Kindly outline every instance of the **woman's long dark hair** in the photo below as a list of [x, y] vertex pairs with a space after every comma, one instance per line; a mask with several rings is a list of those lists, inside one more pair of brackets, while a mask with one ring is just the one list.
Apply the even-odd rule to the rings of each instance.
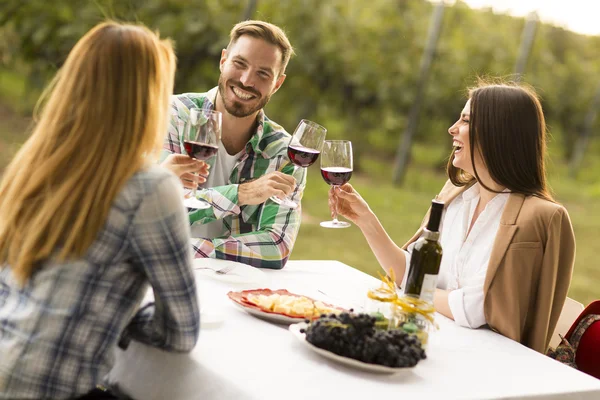
[[478, 86], [469, 90], [470, 106], [469, 138], [470, 142], [471, 160], [474, 170], [474, 177], [453, 165], [454, 150], [451, 155], [447, 167], [447, 175], [455, 186], [463, 186], [473, 183], [475, 179], [482, 187], [493, 192], [479, 177], [474, 162], [476, 148], [480, 151], [484, 162], [493, 181], [513, 192], [536, 196], [550, 201], [554, 201], [547, 186], [545, 162], [546, 150], [546, 129], [545, 120], [539, 99], [533, 88], [520, 84], [512, 83], [490, 84], [481, 82]]

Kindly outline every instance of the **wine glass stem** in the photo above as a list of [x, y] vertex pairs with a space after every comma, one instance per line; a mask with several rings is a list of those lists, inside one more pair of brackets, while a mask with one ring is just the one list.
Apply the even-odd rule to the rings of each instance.
[[[338, 203], [339, 199], [336, 198], [335, 205], [334, 203], [333, 217], [333, 221], [334, 223], [338, 223], [339, 222], [337, 217], [338, 215]], [[338, 186], [337, 185], [333, 185], [333, 190], [335, 191]]]
[[[291, 200], [293, 197], [298, 188], [298, 185], [296, 185], [294, 189], [287, 197], [287, 198]], [[296, 164], [293, 164], [293, 169], [291, 175], [293, 177], [295, 177], [297, 171], [297, 167], [298, 168]]]
[[[282, 173], [284, 168], [291, 164], [293, 168], [292, 172], [290, 175], [294, 178], [298, 167], [294, 164], [290, 162], [290, 163], [284, 165], [277, 170]], [[287, 199], [291, 201], [293, 201], [292, 199], [299, 187], [300, 186], [296, 185], [293, 191], [288, 195], [287, 195], [283, 198], [281, 200]]]
[[[198, 182], [193, 182], [193, 186], [192, 195], [193, 198], [196, 198], [196, 195], [198, 186]], [[193, 175], [198, 176], [198, 174], [194, 173], [192, 173]], [[194, 157], [190, 156], [189, 156], [190, 158], [195, 159]]]
[[196, 196], [198, 184], [197, 182], [194, 182], [192, 193], [193, 198], [196, 198]]

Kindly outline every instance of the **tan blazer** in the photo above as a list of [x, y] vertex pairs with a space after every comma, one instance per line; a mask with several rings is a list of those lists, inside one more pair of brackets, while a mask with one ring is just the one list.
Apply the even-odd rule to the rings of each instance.
[[[566, 209], [560, 205], [535, 197], [512, 193], [507, 201], [492, 250], [484, 285], [484, 311], [487, 322], [490, 328], [539, 352], [545, 353], [566, 298], [571, 279], [575, 256], [575, 239], [571, 223]], [[449, 180], [437, 197], [447, 204], [469, 187], [456, 187]], [[404, 250], [421, 235], [423, 225], [409, 242], [403, 245]]]

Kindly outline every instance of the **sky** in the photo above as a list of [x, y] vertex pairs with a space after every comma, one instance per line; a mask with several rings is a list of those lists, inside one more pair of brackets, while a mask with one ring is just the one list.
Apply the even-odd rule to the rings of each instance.
[[[462, 0], [473, 8], [492, 7], [495, 12], [500, 13], [506, 13], [516, 16], [525, 16], [533, 11], [537, 11], [540, 20], [580, 33], [588, 35], [600, 35], [600, 1], [596, 0]], [[455, 3], [451, 0], [446, 3]]]

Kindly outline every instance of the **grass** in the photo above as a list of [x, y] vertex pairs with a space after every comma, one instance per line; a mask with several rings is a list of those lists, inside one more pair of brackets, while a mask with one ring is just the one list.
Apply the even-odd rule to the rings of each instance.
[[[409, 239], [417, 228], [432, 199], [444, 183], [445, 177], [439, 165], [447, 149], [439, 146], [416, 144], [413, 149], [413, 160], [402, 187], [391, 185], [391, 162], [375, 158], [363, 160], [363, 170], [368, 172], [353, 176], [352, 183], [371, 206], [394, 241], [400, 245]], [[596, 237], [600, 232], [600, 163], [598, 143], [593, 143], [596, 147], [589, 149], [577, 179], [568, 178], [566, 165], [558, 161], [549, 165], [550, 182], [554, 189], [557, 200], [565, 205], [569, 211], [575, 231], [577, 242], [576, 264], [569, 296], [585, 304], [600, 298], [600, 269], [596, 265]], [[303, 201], [303, 222], [291, 259], [336, 259], [376, 277], [381, 269], [358, 227], [334, 230], [319, 227], [319, 222], [330, 218], [327, 203], [327, 192], [329, 188], [320, 177], [318, 168], [309, 168], [309, 180]], [[0, 71], [0, 174], [25, 138], [31, 120], [12, 110], [17, 109], [24, 110], [23, 82], [5, 71]], [[551, 149], [551, 154], [559, 154], [557, 145]]]

